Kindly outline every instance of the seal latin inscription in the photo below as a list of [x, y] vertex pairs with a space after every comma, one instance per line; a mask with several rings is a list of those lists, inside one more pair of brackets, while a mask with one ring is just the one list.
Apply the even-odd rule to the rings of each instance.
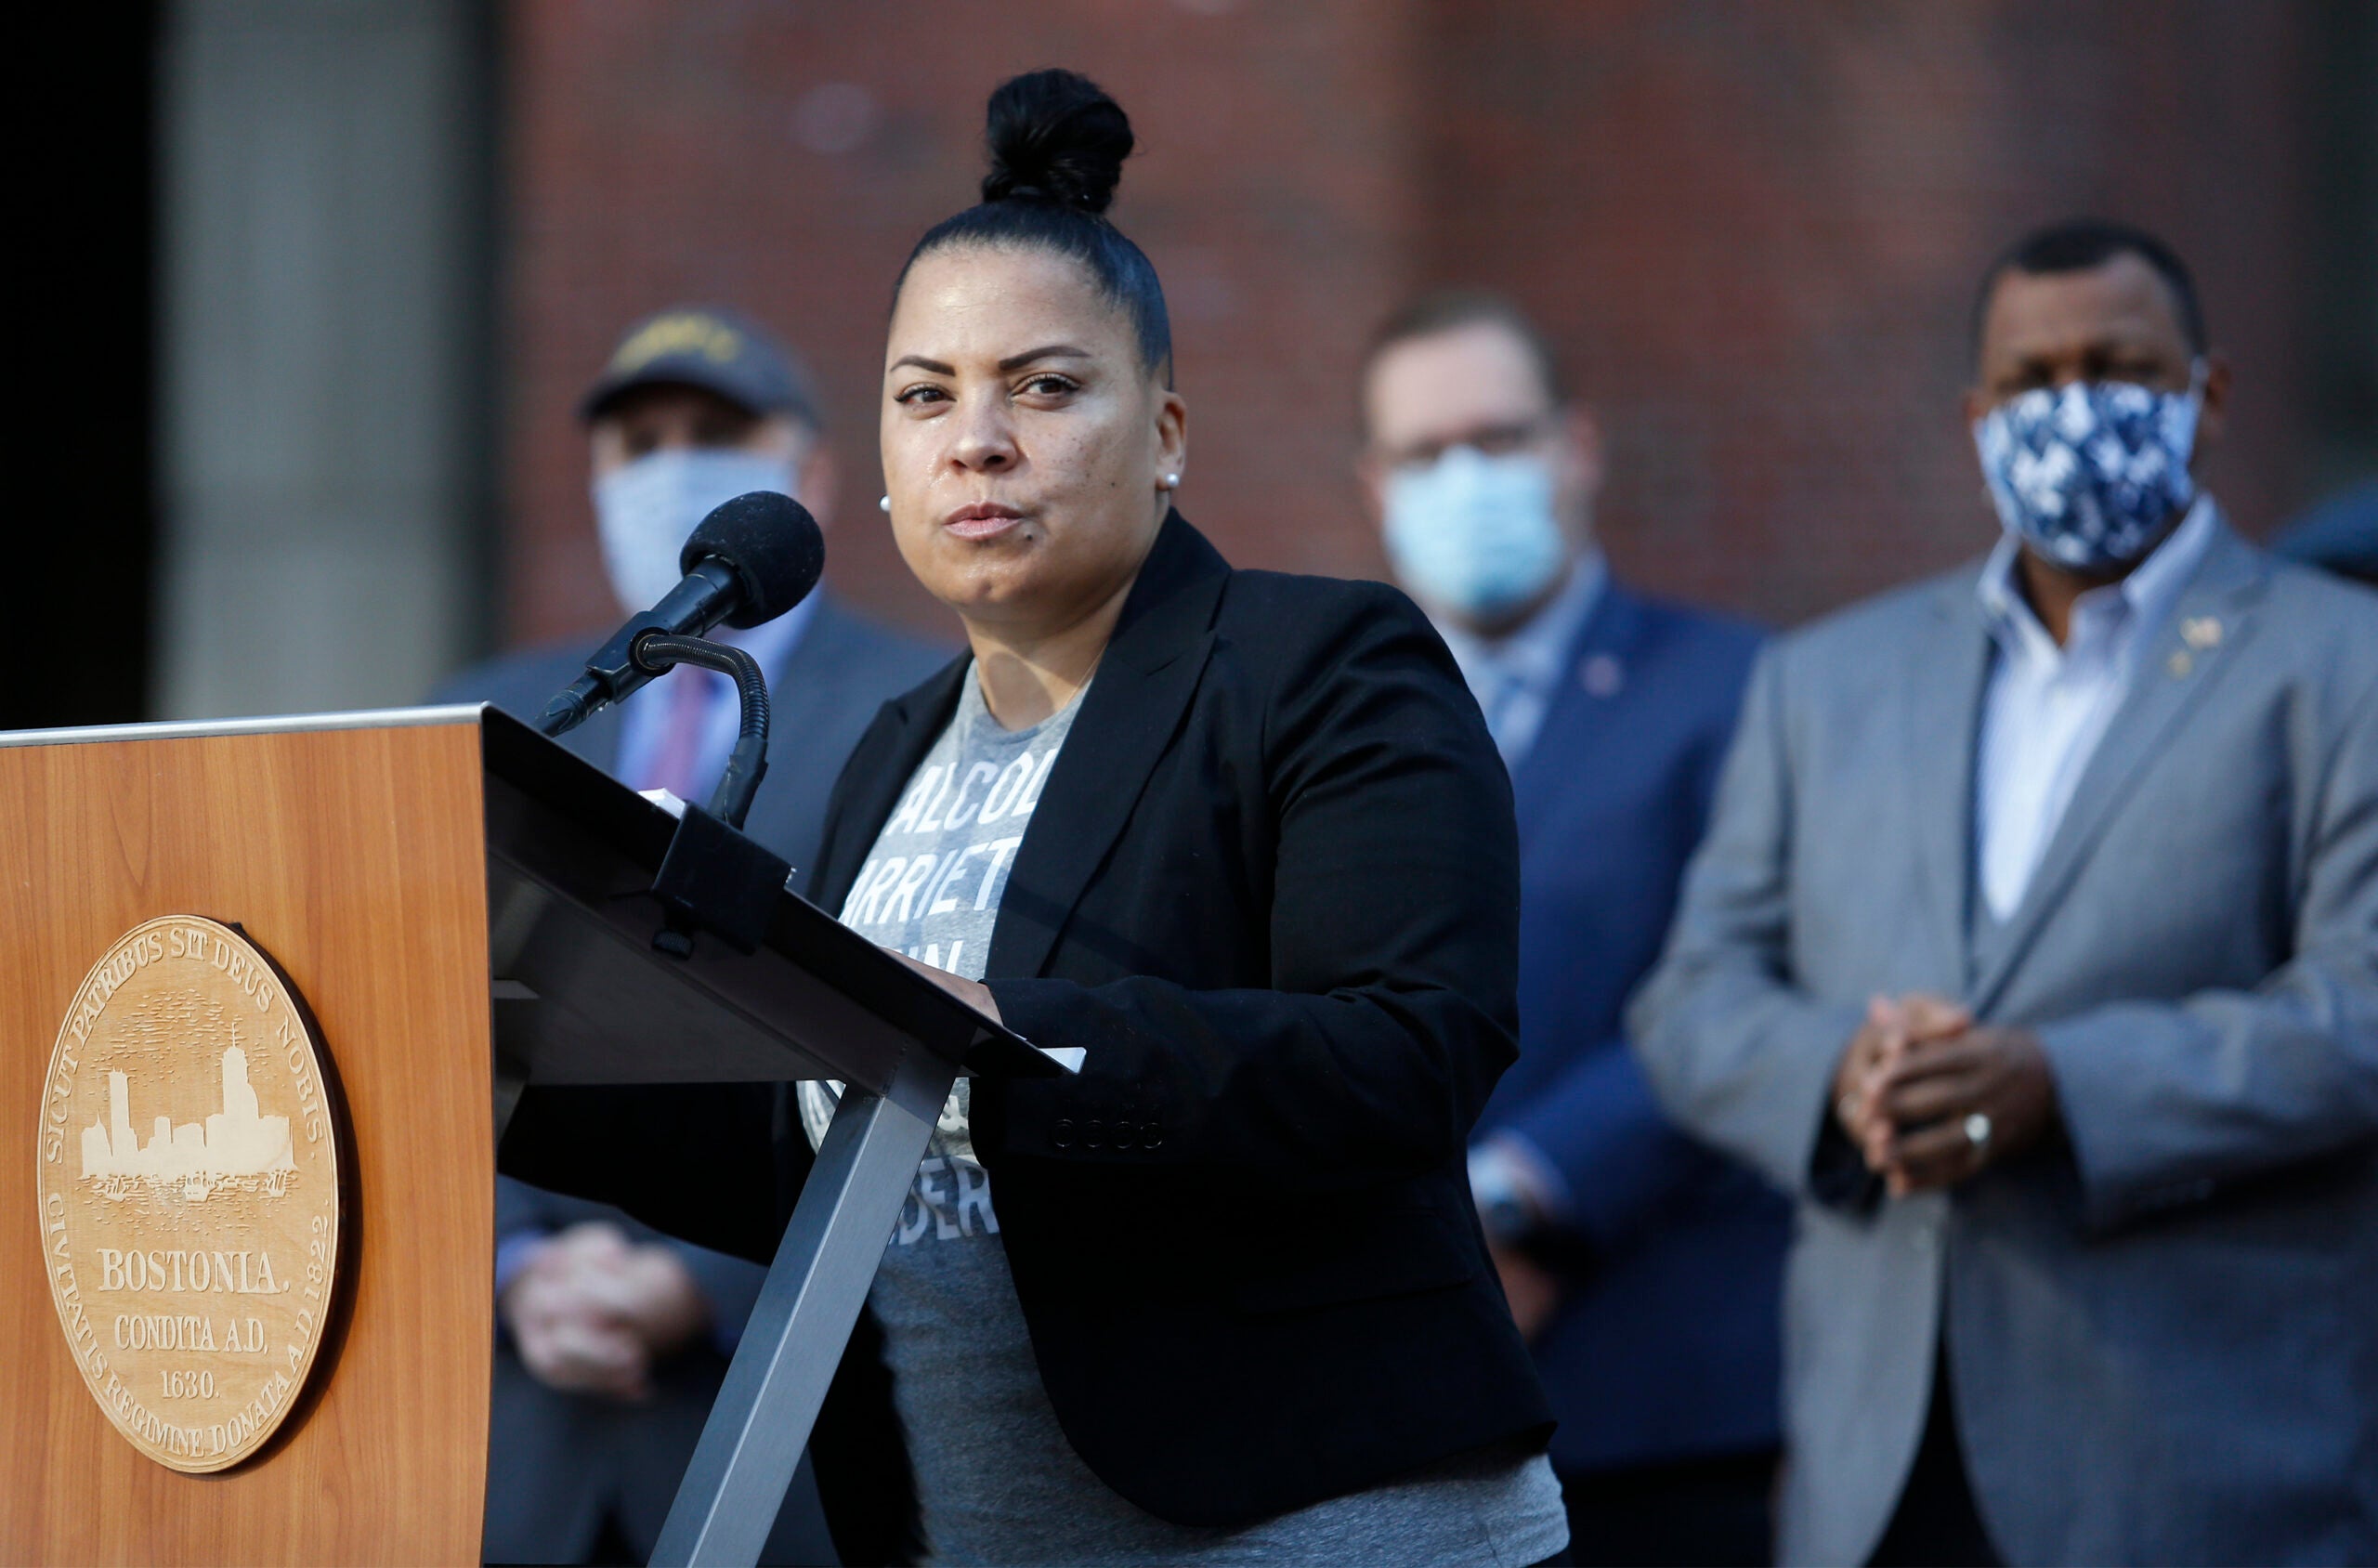
[[97, 962], [76, 993], [54, 1045], [36, 1148], [40, 1228], [51, 1292], [74, 1363], [110, 1420], [145, 1455], [177, 1470], [206, 1473], [238, 1464], [264, 1444], [293, 1408], [320, 1347], [334, 1283], [340, 1222], [337, 1153], [316, 1040], [278, 974], [242, 933], [204, 918], [177, 914], [130, 930]]

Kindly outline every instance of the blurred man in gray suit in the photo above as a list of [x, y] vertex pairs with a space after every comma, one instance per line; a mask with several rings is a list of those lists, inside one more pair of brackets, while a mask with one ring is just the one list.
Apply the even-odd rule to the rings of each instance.
[[[498, 1322], [485, 1552], [490, 1561], [578, 1562], [648, 1557], [763, 1276], [756, 1266], [665, 1238], [616, 1212], [498, 1178]], [[825, 524], [834, 508], [835, 473], [810, 381], [795, 359], [744, 316], [716, 308], [664, 310], [630, 330], [581, 405], [592, 452], [592, 498], [607, 571], [623, 613], [647, 608], [679, 581], [678, 550], [698, 522], [718, 503], [760, 489], [793, 495]], [[820, 590], [783, 617], [755, 628], [713, 633], [751, 653], [767, 675], [774, 707], [766, 776], [745, 830], [800, 868], [808, 866], [840, 766], [882, 702], [924, 679], [946, 656], [854, 616]], [[738, 728], [738, 703], [725, 677], [683, 666], [563, 738], [564, 745], [630, 784], [703, 804], [722, 773]], [[447, 685], [439, 701], [489, 700], [529, 721], [578, 673], [594, 639], [581, 636], [486, 664]], [[804, 1462], [763, 1561], [832, 1561]]]
[[1707, 839], [1690, 871], [1666, 953], [1632, 1008], [1633, 1035], [1658, 1092], [1682, 1121], [1800, 1196], [1785, 1304], [1788, 1472], [1782, 1497], [1782, 1553], [1797, 1562], [2378, 1561], [2378, 595], [2271, 559], [2233, 533], [2190, 466], [2218, 438], [2229, 382], [2178, 258], [2142, 232], [2086, 222], [2034, 234], [1989, 269], [1978, 308], [1978, 376], [1966, 410], [2006, 537], [1985, 563], [1855, 608], [1770, 646], [1755, 673]]

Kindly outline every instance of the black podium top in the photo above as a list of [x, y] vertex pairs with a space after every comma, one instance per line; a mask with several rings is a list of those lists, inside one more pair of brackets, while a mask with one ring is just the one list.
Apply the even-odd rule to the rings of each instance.
[[479, 722], [483, 746], [496, 1052], [503, 1074], [531, 1084], [760, 1081], [831, 1078], [880, 1091], [912, 1041], [971, 1071], [1014, 1076], [1061, 1074], [1071, 1067], [964, 1004], [796, 894], [781, 893], [756, 951], [745, 954], [715, 936], [697, 936], [690, 958], [669, 958], [652, 947], [664, 913], [650, 890], [678, 826], [673, 815], [497, 708], [457, 711]]
[[476, 725], [482, 738], [495, 1042], [499, 1078], [514, 1085], [778, 1081], [831, 1077], [880, 1093], [912, 1043], [971, 1073], [1053, 1076], [1075, 1068], [964, 1004], [792, 892], [778, 894], [751, 952], [712, 935], [698, 935], [689, 958], [670, 958], [652, 947], [666, 913], [651, 889], [678, 829], [671, 813], [492, 705], [480, 704], [0, 733], [0, 747], [448, 725]]

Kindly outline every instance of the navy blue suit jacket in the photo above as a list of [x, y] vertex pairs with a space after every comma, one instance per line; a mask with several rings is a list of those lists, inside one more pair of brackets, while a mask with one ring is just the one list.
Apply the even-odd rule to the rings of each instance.
[[1562, 1249], [1563, 1301], [1534, 1349], [1561, 1424], [1551, 1447], [1556, 1465], [1570, 1473], [1762, 1449], [1779, 1440], [1779, 1276], [1790, 1222], [1787, 1204], [1756, 1177], [1677, 1130], [1660, 1111], [1622, 1033], [1621, 1008], [1660, 951], [1685, 863], [1700, 840], [1758, 638], [1749, 627], [1638, 596], [1611, 582], [1579, 631], [1556, 696], [1513, 777], [1522, 854], [1521, 1059], [1503, 1078], [1479, 1126], [1482, 1138], [1505, 1128], [1522, 1135], [1561, 1174], [1574, 1201], [1572, 1248]]

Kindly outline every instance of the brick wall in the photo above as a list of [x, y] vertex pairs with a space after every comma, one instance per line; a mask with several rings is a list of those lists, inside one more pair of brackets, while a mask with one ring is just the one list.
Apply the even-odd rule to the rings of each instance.
[[1343, 382], [1365, 329], [1411, 281], [1415, 136], [1404, 96], [1418, 8], [1369, 0], [1253, 7], [1160, 4], [1123, 7], [1092, 0], [951, 0], [894, 11], [868, 5], [655, 7], [639, 0], [538, 0], [512, 13], [511, 316], [510, 607], [515, 633], [536, 637], [610, 617], [584, 496], [583, 445], [568, 409], [628, 320], [680, 296], [742, 303], [803, 347], [826, 385], [847, 495], [829, 529], [830, 580], [855, 601], [954, 636], [943, 613], [907, 578], [877, 513], [876, 408], [890, 281], [922, 229], [972, 202], [983, 172], [982, 106], [991, 85], [1014, 72], [1061, 62], [1091, 73], [1129, 109], [1144, 150], [1128, 164], [1116, 215], [1165, 277], [1179, 342], [1178, 376], [1193, 405], [1193, 464], [1182, 505], [1238, 560], [1339, 572], [1375, 568], [1351, 496], [1352, 395]]
[[2308, 261], [2297, 85], [2302, 7], [2153, 1], [1757, 6], [1705, 0], [1474, 5], [1442, 0], [1432, 75], [1446, 95], [1431, 122], [1427, 274], [1483, 279], [1521, 295], [1570, 350], [1575, 376], [1602, 412], [1614, 450], [1603, 530], [1623, 570], [1668, 590], [1787, 622], [1979, 551], [1995, 533], [1956, 400], [1969, 375], [1967, 325], [1977, 272], [2028, 227], [2084, 211], [2126, 218], [2165, 234], [2196, 270], [2215, 336], [2237, 360], [2235, 422], [2209, 477], [2241, 523], [2257, 531], [2296, 503], [2305, 359], [2297, 269]]
[[1435, 281], [1502, 285], [1544, 315], [1612, 434], [1614, 465], [1602, 528], [1623, 569], [1647, 584], [1788, 622], [1975, 551], [1992, 530], [1957, 412], [1972, 278], [1987, 255], [2026, 225], [2088, 209], [2162, 229], [2199, 268], [2215, 332], [2239, 363], [2237, 412], [2215, 483], [2250, 529], [2304, 500], [2309, 198], [2303, 9], [2190, 0], [2014, 0], [1993, 5], [1752, 5], [1734, 0], [945, 0], [916, 7], [528, 0], [509, 12], [507, 561], [511, 629], [525, 638], [595, 624], [612, 613], [593, 551], [572, 401], [628, 319], [679, 297], [741, 303], [802, 346], [826, 383], [848, 493], [830, 529], [830, 577], [849, 597], [920, 627], [944, 624], [899, 565], [875, 513], [874, 400], [889, 281], [919, 231], [972, 199], [984, 95], [1004, 74], [1050, 62], [1083, 68], [1117, 94], [1143, 136], [1115, 215], [1155, 258], [1171, 298], [1196, 457], [1182, 504], [1241, 563], [1374, 574], [1381, 563], [1349, 479], [1353, 360], [1369, 325], [1410, 287]]

